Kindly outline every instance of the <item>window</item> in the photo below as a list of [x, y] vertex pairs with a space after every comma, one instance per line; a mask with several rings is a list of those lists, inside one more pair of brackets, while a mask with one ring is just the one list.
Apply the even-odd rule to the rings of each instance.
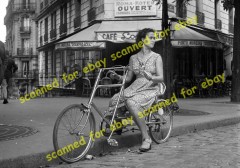
[[196, 14], [198, 19], [197, 20], [198, 24], [202, 24], [203, 25], [205, 21], [205, 16], [203, 12], [203, 0], [197, 0], [196, 3]]
[[51, 69], [52, 75], [56, 75], [56, 58], [54, 50], [52, 50], [51, 53]]
[[75, 0], [75, 16], [77, 17], [81, 15], [81, 0]]
[[52, 13], [51, 16], [51, 29], [54, 30], [56, 29], [56, 11]]
[[30, 53], [30, 39], [22, 39], [22, 54], [25, 55], [29, 55]]
[[25, 29], [26, 30], [28, 30], [30, 26], [30, 20], [29, 16], [23, 16], [21, 19], [21, 27]]
[[[82, 67], [88, 66], [88, 63], [94, 64], [99, 60], [101, 59], [101, 51], [83, 51], [83, 62]], [[84, 73], [82, 73], [86, 76], [91, 76], [89, 77], [95, 76], [97, 75], [97, 71], [95, 68], [94, 70], [86, 74]]]
[[23, 9], [28, 9], [30, 4], [30, 0], [22, 0], [22, 3]]
[[48, 77], [48, 51], [45, 51], [45, 77]]
[[233, 14], [234, 12], [232, 7], [230, 10], [229, 8], [229, 33], [232, 33], [233, 35], [234, 31], [234, 19], [233, 15], [235, 14]]
[[63, 24], [67, 23], [67, 3], [65, 4], [62, 6], [61, 5], [60, 12], [60, 23]]
[[22, 67], [23, 77], [27, 77], [29, 72], [29, 61], [23, 61], [22, 63]]
[[184, 0], [177, 0], [176, 3], [176, 10], [177, 8], [176, 14], [177, 16], [182, 18], [186, 18], [187, 14], [187, 8], [185, 3]]
[[45, 34], [49, 33], [48, 32], [48, 16], [45, 20]]
[[42, 26], [43, 22], [41, 20], [40, 25], [40, 36], [42, 36], [42, 29], [43, 27]]
[[93, 6], [93, 1], [95, 0], [89, 0], [89, 2], [90, 10]]
[[222, 23], [220, 19], [220, 0], [215, 0], [215, 28], [221, 30], [222, 28]]

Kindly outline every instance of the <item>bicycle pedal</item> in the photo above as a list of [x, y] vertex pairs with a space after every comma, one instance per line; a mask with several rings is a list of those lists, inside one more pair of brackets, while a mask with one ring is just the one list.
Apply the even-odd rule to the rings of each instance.
[[118, 146], [118, 143], [116, 139], [108, 139], [108, 144], [111, 146]]

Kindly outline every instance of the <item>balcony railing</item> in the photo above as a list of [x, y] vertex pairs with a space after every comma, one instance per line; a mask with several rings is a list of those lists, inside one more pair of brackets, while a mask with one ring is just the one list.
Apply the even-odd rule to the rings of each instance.
[[30, 11], [35, 11], [36, 9], [36, 4], [34, 3], [25, 4], [19, 3], [21, 4], [12, 4], [11, 7], [10, 6], [12, 12], [20, 12], [25, 11], [23, 12]]
[[52, 29], [50, 32], [50, 37], [51, 39], [55, 39], [56, 37], [56, 29]]
[[78, 16], [74, 19], [74, 28], [77, 29], [75, 28], [80, 28], [81, 24], [81, 16], [82, 15]]
[[17, 48], [17, 55], [22, 56], [29, 56], [33, 54], [33, 52], [32, 48]]
[[29, 26], [24, 26], [20, 27], [20, 33], [31, 33], [31, 27]]
[[198, 24], [203, 25], [204, 25], [205, 21], [205, 17], [204, 13], [196, 11], [198, 12], [196, 12], [197, 18], [197, 20]]
[[229, 33], [235, 34], [234, 33], [234, 25], [233, 24], [229, 24]]
[[40, 46], [44, 45], [43, 44], [43, 38], [44, 37], [40, 36]]
[[215, 19], [215, 28], [219, 30], [223, 29], [222, 28], [222, 21], [218, 19]]
[[67, 24], [65, 22], [63, 25], [62, 23], [59, 27], [60, 31], [60, 35], [65, 34], [67, 31]]
[[48, 42], [48, 33], [45, 33], [44, 36], [44, 42]]
[[96, 18], [96, 7], [91, 8], [88, 12], [88, 22], [94, 21]]
[[37, 79], [38, 77], [38, 75], [36, 71], [17, 71], [14, 75], [13, 77], [16, 79]]

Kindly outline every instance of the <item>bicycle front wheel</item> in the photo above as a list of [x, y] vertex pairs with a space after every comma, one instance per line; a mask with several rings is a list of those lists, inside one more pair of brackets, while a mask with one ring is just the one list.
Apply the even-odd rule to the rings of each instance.
[[53, 134], [53, 142], [55, 151], [58, 157], [62, 160], [68, 163], [72, 163], [78, 161], [84, 157], [87, 153], [90, 148], [92, 143], [92, 139], [89, 137], [90, 133], [95, 133], [95, 120], [93, 115], [91, 111], [83, 106], [84, 105], [75, 104], [69, 106], [64, 109], [58, 117], [55, 124]]
[[[149, 115], [147, 121], [148, 121], [149, 133], [149, 134], [153, 141], [157, 143], [157, 144], [162, 143], [167, 141], [167, 140], [170, 136], [172, 130], [173, 122], [173, 114], [171, 109], [167, 106], [162, 108], [162, 114], [158, 114], [160, 113], [157, 111]], [[161, 102], [165, 103], [165, 100], [161, 100], [157, 103], [161, 103]]]

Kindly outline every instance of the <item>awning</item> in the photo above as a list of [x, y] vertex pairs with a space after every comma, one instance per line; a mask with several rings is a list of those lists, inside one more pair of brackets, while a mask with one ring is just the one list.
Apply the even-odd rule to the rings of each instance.
[[155, 30], [161, 30], [162, 22], [161, 20], [151, 20], [125, 21], [118, 21], [114, 20], [116, 21], [103, 21], [100, 26], [96, 33], [97, 40], [102, 41], [110, 41], [116, 43], [135, 43], [137, 32], [142, 29], [147, 28], [151, 28]]
[[190, 26], [190, 28], [202, 34], [215, 40], [220, 42], [225, 45], [229, 46], [233, 46], [233, 37], [232, 35], [228, 35], [217, 31], [205, 29], [206, 28], [201, 28], [193, 26]]
[[100, 24], [101, 23], [97, 23], [93, 25], [71, 36], [57, 43], [56, 42], [55, 48], [56, 50], [61, 49], [71, 49], [96, 48], [105, 48], [105, 42], [100, 42], [96, 40], [96, 36], [95, 31], [99, 28]]
[[173, 47], [207, 47], [218, 48], [222, 48], [222, 44], [219, 42], [202, 34], [187, 27], [179, 29], [177, 26], [178, 23], [173, 22], [171, 30], [176, 30], [172, 33], [171, 38], [171, 42]]

